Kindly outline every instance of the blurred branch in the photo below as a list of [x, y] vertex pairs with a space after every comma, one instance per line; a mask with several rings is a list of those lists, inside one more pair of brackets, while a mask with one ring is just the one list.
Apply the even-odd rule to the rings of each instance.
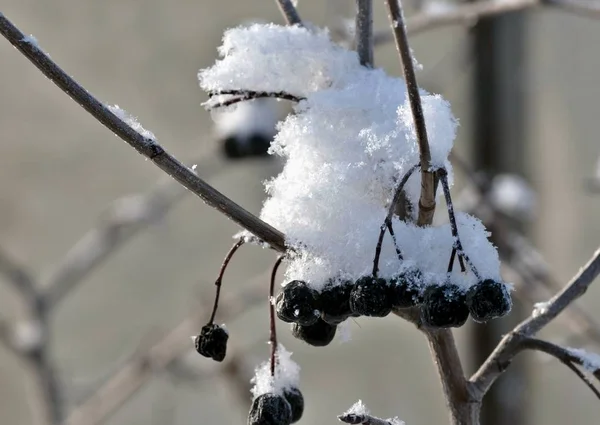
[[[175, 328], [160, 341], [146, 351], [138, 353], [100, 387], [95, 391], [91, 397], [74, 409], [67, 419], [64, 425], [94, 425], [103, 423], [140, 389], [144, 383], [154, 376], [155, 371], [164, 369], [176, 359], [190, 351], [193, 346], [190, 340], [190, 336], [196, 334], [200, 326], [206, 318], [207, 308], [196, 309]], [[268, 277], [268, 273], [263, 273], [221, 301], [221, 313], [223, 318], [233, 318], [248, 310], [259, 302], [267, 300], [265, 286]]]
[[360, 62], [362, 66], [372, 67], [374, 58], [373, 57], [373, 7], [372, 0], [356, 0], [357, 6], [357, 10], [355, 23], [356, 29], [355, 33], [356, 39], [356, 47]]
[[[178, 183], [170, 178], [159, 181], [148, 193], [128, 196], [116, 200], [101, 219], [98, 225], [83, 236], [69, 251], [44, 280], [42, 287], [46, 293], [47, 303], [50, 309], [56, 306], [71, 290], [126, 242], [150, 226], [162, 220], [169, 211], [182, 200], [188, 192]], [[198, 163], [204, 177], [215, 174], [226, 169], [226, 163], [213, 155], [198, 159]]]
[[301, 26], [302, 22], [300, 17], [294, 5], [291, 0], [276, 0], [277, 3], [282, 14], [286, 20], [287, 25], [294, 25], [296, 24]]
[[15, 261], [0, 247], [0, 274], [5, 275], [8, 282], [14, 287], [18, 294], [24, 298], [28, 302], [37, 297], [37, 293], [36, 286], [33, 279], [26, 270], [26, 268], [20, 265]]
[[124, 121], [118, 117], [67, 74], [47, 55], [4, 16], [0, 12], [0, 33], [16, 48], [36, 66], [41, 72], [100, 122], [126, 142], [133, 148], [150, 160], [158, 167], [206, 202], [210, 206], [216, 209], [278, 251], [285, 252], [286, 248], [284, 234], [258, 218], [218, 191], [167, 152], [157, 141], [146, 137], [136, 131]]
[[523, 340], [536, 334], [575, 300], [583, 294], [594, 280], [600, 273], [600, 249], [598, 249], [589, 261], [571, 281], [568, 285], [547, 302], [543, 309], [535, 309], [531, 316], [523, 321], [508, 334], [502, 340], [494, 351], [476, 373], [470, 379], [470, 388], [474, 397], [478, 400], [482, 399], [485, 394], [498, 377], [506, 370], [519, 350], [519, 346]]
[[[479, 19], [491, 16], [495, 16], [540, 6], [545, 6], [557, 8], [576, 14], [592, 18], [600, 18], [600, 1], [565, 0], [486, 0], [472, 3], [461, 3], [449, 5], [446, 9], [440, 10], [421, 11], [407, 19], [407, 33], [412, 35], [452, 25], [466, 25], [470, 26], [476, 24]], [[374, 33], [374, 45], [380, 45], [393, 41], [393, 37], [387, 30]]]

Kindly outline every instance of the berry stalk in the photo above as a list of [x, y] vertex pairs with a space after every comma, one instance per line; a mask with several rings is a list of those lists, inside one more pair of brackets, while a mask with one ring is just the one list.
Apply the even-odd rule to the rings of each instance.
[[283, 260], [285, 256], [280, 256], [276, 261], [272, 269], [269, 292], [269, 302], [270, 324], [270, 337], [269, 339], [271, 347], [270, 368], [271, 375], [273, 378], [275, 374], [276, 356], [277, 346], [276, 323], [275, 315], [274, 296], [275, 277], [280, 264]]
[[240, 238], [232, 247], [227, 254], [223, 262], [221, 267], [217, 278], [215, 282], [216, 287], [216, 291], [214, 303], [212, 312], [209, 320], [207, 325], [212, 325], [214, 321], [218, 307], [218, 305], [222, 283], [222, 279], [225, 271], [230, 261], [235, 253], [245, 242], [244, 238]]

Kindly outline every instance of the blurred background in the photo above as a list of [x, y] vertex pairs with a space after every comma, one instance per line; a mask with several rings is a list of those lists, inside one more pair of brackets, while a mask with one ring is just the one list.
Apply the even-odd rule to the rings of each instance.
[[[249, 382], [254, 366], [268, 358], [268, 321], [265, 294], [274, 253], [250, 245], [239, 250], [225, 276], [223, 309], [219, 314], [231, 331], [228, 361], [217, 365], [193, 352], [190, 339], [208, 319], [216, 273], [238, 227], [169, 180], [63, 94], [6, 41], [0, 41], [0, 312], [4, 333], [20, 354], [0, 344], [0, 425], [47, 424], [43, 400], [56, 393], [54, 416], [71, 424], [149, 425], [245, 422], [250, 401]], [[413, 50], [424, 69], [417, 74], [421, 86], [448, 99], [461, 124], [455, 152], [477, 174], [480, 187], [494, 195], [483, 197], [501, 212], [493, 213], [482, 206], [464, 170], [457, 166], [455, 193], [460, 207], [480, 213], [501, 240], [495, 240], [507, 262], [506, 279], [515, 282], [520, 303], [511, 317], [489, 327], [468, 325], [455, 332], [468, 373], [520, 314], [529, 314], [533, 302], [546, 300], [549, 286], [563, 285], [587, 261], [600, 242], [600, 194], [593, 180], [600, 148], [598, 126], [600, 21], [555, 10], [537, 9], [470, 26], [445, 27], [411, 36]], [[259, 213], [264, 197], [262, 182], [282, 168], [278, 159], [259, 157], [227, 159], [209, 113], [200, 105], [207, 97], [198, 87], [196, 73], [214, 62], [224, 29], [254, 20], [284, 23], [273, 1], [204, 0], [193, 2], [141, 0], [74, 1], [0, 0], [0, 10], [26, 34], [33, 34], [47, 53], [100, 100], [123, 107], [154, 133], [165, 148], [187, 164], [198, 164], [198, 174], [253, 213]], [[350, 342], [338, 337], [328, 348], [313, 348], [293, 339], [284, 324], [279, 324], [280, 338], [302, 368], [301, 387], [307, 402], [303, 424], [336, 424], [336, 417], [360, 398], [380, 417], [400, 416], [408, 424], [447, 424], [443, 398], [425, 339], [409, 324], [392, 316], [386, 319], [349, 321]], [[538, 355], [524, 355], [512, 375], [502, 380], [483, 424], [597, 424], [598, 400], [566, 367]], [[594, 320], [599, 321], [600, 289], [592, 285], [576, 312], [550, 326], [543, 335], [551, 340], [600, 352]], [[354, 14], [353, 0], [299, 1], [302, 19], [339, 30]], [[28, 280], [8, 265], [22, 266], [39, 292], [61, 288], [42, 324], [31, 319], [31, 306], [11, 282]], [[393, 43], [382, 43], [376, 50], [375, 64], [398, 76], [401, 68]], [[389, 28], [383, 2], [375, 2], [375, 29]], [[519, 176], [529, 183], [532, 193], [512, 179], [489, 180], [503, 172]], [[44, 349], [28, 357], [21, 354], [42, 344]], [[109, 247], [105, 259], [95, 247]], [[431, 4], [408, 4], [433, 11]]]

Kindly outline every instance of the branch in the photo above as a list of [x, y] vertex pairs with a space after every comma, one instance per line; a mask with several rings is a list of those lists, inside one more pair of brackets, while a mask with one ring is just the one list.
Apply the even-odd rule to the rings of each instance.
[[535, 309], [531, 316], [523, 321], [504, 337], [496, 348], [469, 381], [475, 397], [480, 401], [490, 387], [509, 365], [519, 350], [519, 344], [523, 339], [534, 335], [539, 331], [586, 291], [589, 286], [600, 273], [600, 249], [598, 249], [589, 261], [571, 281], [568, 285], [547, 302], [546, 307], [541, 311]]
[[435, 210], [435, 176], [431, 169], [431, 157], [427, 135], [425, 120], [423, 113], [422, 106], [414, 69], [413, 60], [408, 41], [402, 10], [399, 1], [391, 0], [386, 0], [398, 52], [400, 56], [412, 112], [420, 155], [421, 179], [421, 193], [419, 201], [419, 212], [417, 224], [422, 226], [431, 224]]
[[100, 122], [135, 149], [172, 177], [207, 203], [268, 244], [274, 249], [281, 252], [286, 251], [284, 234], [258, 218], [212, 187], [166, 151], [154, 140], [143, 136], [119, 118], [67, 74], [48, 56], [33, 43], [0, 12], [0, 32], [5, 38], [34, 64], [40, 71]]
[[[407, 19], [407, 34], [414, 35], [452, 25], [466, 25], [470, 26], [476, 24], [479, 19], [542, 6], [547, 6], [562, 9], [568, 12], [592, 18], [600, 18], [600, 3], [591, 1], [571, 0], [503, 0], [497, 1], [485, 0], [472, 3], [453, 4], [448, 10], [431, 12], [431, 11], [420, 12]], [[374, 45], [380, 45], [392, 41], [393, 37], [386, 31], [374, 33]]]
[[355, 414], [351, 413], [349, 414], [338, 415], [339, 422], [340, 421], [347, 424], [357, 425], [359, 424], [370, 425], [394, 425], [394, 423], [388, 420], [382, 419], [372, 416], [368, 414]]
[[22, 296], [26, 303], [36, 298], [37, 296], [37, 289], [33, 278], [30, 276], [25, 267], [21, 266], [8, 255], [4, 250], [0, 248], [0, 273], [5, 275], [9, 283], [11, 283], [21, 297]]
[[286, 21], [287, 25], [297, 25], [302, 26], [302, 22], [300, 17], [294, 5], [291, 0], [276, 0], [280, 10]]
[[[196, 334], [204, 321], [206, 312], [204, 308], [197, 308], [174, 329], [170, 332], [160, 341], [145, 352], [136, 355], [94, 392], [92, 396], [74, 409], [63, 425], [98, 425], [105, 422], [113, 414], [149, 380], [157, 370], [161, 370], [170, 365], [172, 361], [191, 350], [190, 335]], [[257, 278], [253, 279], [230, 296], [224, 297], [221, 306], [223, 319], [234, 318], [265, 299], [264, 292], [264, 283], [267, 279], [267, 273], [261, 273]]]
[[357, 10], [355, 22], [356, 29], [355, 33], [356, 41], [356, 47], [360, 62], [362, 66], [372, 67], [374, 62], [373, 53], [374, 49], [373, 36], [373, 8], [372, 0], [356, 0], [357, 6]]

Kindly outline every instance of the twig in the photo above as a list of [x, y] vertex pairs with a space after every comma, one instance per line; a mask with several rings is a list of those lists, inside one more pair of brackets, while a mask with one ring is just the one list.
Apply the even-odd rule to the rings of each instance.
[[17, 291], [24, 299], [27, 302], [37, 297], [37, 289], [35, 285], [34, 280], [27, 271], [26, 268], [20, 265], [7, 254], [4, 250], [0, 248], [0, 274], [5, 275], [9, 283], [11, 283]]
[[600, 249], [598, 249], [589, 261], [572, 280], [569, 284], [547, 302], [546, 308], [542, 311], [536, 311], [528, 318], [523, 321], [504, 337], [488, 358], [475, 374], [469, 380], [472, 393], [476, 399], [481, 400], [494, 382], [510, 364], [513, 358], [518, 353], [520, 341], [524, 338], [533, 336], [539, 331], [586, 291], [589, 286], [600, 273]]
[[302, 26], [302, 22], [300, 17], [293, 3], [289, 0], [276, 0], [280, 10], [285, 19], [288, 25], [297, 25]]
[[220, 268], [218, 276], [215, 282], [216, 291], [213, 308], [208, 323], [209, 325], [213, 324], [218, 308], [219, 300], [222, 284], [222, 279], [225, 271], [234, 254], [245, 242], [244, 238], [240, 238], [232, 247], [227, 254]]
[[261, 91], [239, 90], [224, 90], [224, 91], [208, 93], [210, 97], [225, 95], [231, 95], [235, 97], [223, 101], [212, 103], [208, 102], [204, 104], [209, 110], [224, 107], [230, 106], [237, 103], [254, 99], [267, 98], [273, 98], [287, 100], [295, 102], [300, 102], [306, 98], [297, 96], [284, 92], [269, 92]]
[[160, 146], [156, 140], [146, 138], [120, 119], [66, 73], [48, 56], [33, 43], [0, 12], [0, 32], [7, 40], [30, 60], [40, 71], [99, 121], [140, 153], [149, 159], [156, 165], [211, 206], [222, 213], [278, 251], [285, 252], [285, 236], [279, 231], [252, 214], [218, 191], [199, 177]]
[[410, 49], [400, 2], [393, 0], [386, 0], [398, 52], [400, 56], [412, 112], [420, 155], [421, 179], [421, 193], [419, 201], [418, 225], [423, 226], [431, 224], [435, 210], [435, 192], [436, 186], [434, 173], [431, 169], [431, 157], [427, 135], [425, 120], [422, 108], [421, 100], [415, 74], [412, 55]]
[[373, 35], [373, 7], [372, 0], [356, 0], [357, 6], [357, 10], [355, 22], [356, 29], [355, 33], [356, 47], [360, 62], [362, 66], [372, 67], [374, 62], [373, 54], [374, 50]]
[[278, 258], [273, 266], [271, 274], [269, 290], [269, 309], [270, 331], [270, 336], [269, 340], [270, 346], [270, 369], [271, 377], [275, 377], [276, 355], [278, 343], [277, 340], [274, 298], [274, 288], [277, 271], [281, 263], [285, 257], [283, 255], [278, 257]]
[[[103, 423], [113, 414], [151, 378], [156, 370], [160, 370], [170, 364], [173, 360], [190, 351], [189, 336], [197, 333], [197, 328], [202, 322], [205, 309], [196, 309], [175, 328], [160, 341], [144, 353], [140, 353], [134, 357], [95, 391], [91, 397], [74, 409], [63, 425], [98, 425]], [[233, 318], [264, 300], [264, 282], [266, 278], [265, 273], [261, 273], [258, 277], [242, 287], [238, 291], [223, 299], [221, 309], [225, 318]]]
[[380, 228], [380, 232], [377, 243], [373, 263], [373, 276], [377, 277], [379, 265], [379, 260], [381, 252], [383, 240], [387, 226], [392, 223], [392, 218], [395, 212], [397, 204], [402, 196], [404, 187], [415, 170], [419, 168], [419, 164], [418, 164], [411, 167], [402, 178], [395, 191], [384, 222]]

